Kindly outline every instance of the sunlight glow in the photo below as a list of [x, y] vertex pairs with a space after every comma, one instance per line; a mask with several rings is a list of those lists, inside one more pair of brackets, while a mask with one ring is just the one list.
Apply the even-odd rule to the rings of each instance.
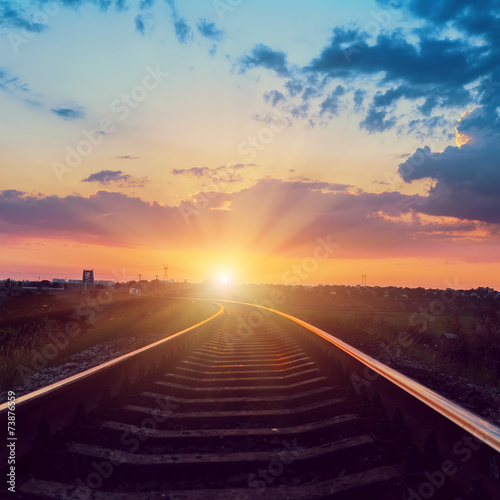
[[472, 113], [477, 109], [477, 107], [469, 111], [465, 111], [459, 120], [458, 123], [455, 127], [455, 139], [456, 143], [459, 148], [469, 143], [472, 139], [473, 138], [465, 134], [460, 133], [458, 129], [459, 127], [460, 122], [466, 117]]

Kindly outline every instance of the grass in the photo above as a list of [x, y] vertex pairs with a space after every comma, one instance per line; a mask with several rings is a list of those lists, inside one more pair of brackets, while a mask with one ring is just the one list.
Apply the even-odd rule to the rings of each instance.
[[50, 295], [19, 297], [2, 304], [4, 311], [8, 311], [0, 323], [0, 391], [4, 391], [23, 381], [24, 377], [48, 366], [54, 366], [64, 362], [71, 355], [104, 342], [133, 337], [135, 350], [159, 339], [167, 337], [207, 318], [215, 312], [214, 306], [208, 303], [172, 300], [150, 297], [137, 298], [124, 294], [115, 294], [108, 292], [98, 292], [85, 307], [79, 304], [80, 296], [55, 297]]
[[[333, 310], [317, 308], [305, 308], [284, 305], [282, 310], [308, 322], [340, 338], [348, 343], [354, 338], [368, 349], [369, 343], [362, 341], [372, 339], [387, 345], [397, 345], [409, 359], [415, 360], [427, 368], [436, 370], [442, 373], [464, 377], [474, 383], [500, 388], [500, 334], [495, 332], [495, 326], [491, 324], [485, 326], [485, 335], [472, 334], [479, 319], [471, 314], [460, 315], [462, 330], [457, 341], [443, 347], [439, 341], [439, 337], [442, 332], [453, 330], [449, 327], [454, 317], [450, 311], [434, 316], [433, 320], [428, 322], [428, 330], [425, 314], [419, 318], [425, 320], [412, 327], [412, 316], [414, 312], [377, 311], [370, 308], [361, 311], [351, 310]], [[412, 342], [397, 342], [401, 332], [406, 332]], [[367, 352], [373, 356], [377, 352]]]

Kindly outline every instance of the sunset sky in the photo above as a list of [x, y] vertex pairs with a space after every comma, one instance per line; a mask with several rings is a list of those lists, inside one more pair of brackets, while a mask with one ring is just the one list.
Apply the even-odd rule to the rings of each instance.
[[96, 279], [153, 279], [168, 264], [171, 279], [198, 281], [224, 274], [239, 282], [358, 284], [366, 273], [368, 285], [383, 285], [467, 288], [482, 286], [500, 287], [500, 0], [356, 0], [352, 1], [234, 0], [5, 0], [0, 3], [0, 279], [79, 278], [83, 268], [94, 269]]

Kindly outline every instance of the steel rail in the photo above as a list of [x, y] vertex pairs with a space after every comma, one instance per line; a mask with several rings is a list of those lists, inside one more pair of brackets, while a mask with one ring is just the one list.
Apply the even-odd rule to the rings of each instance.
[[[57, 382], [15, 399], [16, 430], [19, 437], [16, 449], [18, 458], [30, 451], [37, 438], [40, 419], [45, 418], [59, 430], [70, 424], [75, 416], [75, 409], [79, 400], [83, 401], [87, 410], [92, 409], [98, 406], [102, 389], [107, 385], [111, 391], [111, 395], [116, 395], [127, 377], [137, 375], [140, 367], [146, 370], [159, 358], [160, 353], [170, 355], [163, 350], [170, 346], [174, 349], [182, 342], [188, 332], [201, 331], [224, 314], [224, 307], [219, 303], [208, 301], [219, 307], [217, 312], [208, 318], [194, 325], [160, 340]], [[7, 402], [0, 405], [0, 425], [5, 429], [9, 411]]]
[[321, 337], [364, 365], [424, 403], [493, 449], [500, 453], [500, 428], [454, 402], [393, 369], [328, 333], [300, 319], [283, 312], [267, 307], [243, 302], [224, 300], [219, 302], [235, 303], [260, 308], [279, 315], [303, 327]]
[[[176, 338], [190, 331], [198, 328], [212, 321], [224, 312], [222, 305], [219, 310], [212, 316], [196, 324], [170, 336], [138, 349], [130, 352], [84, 371], [52, 384], [24, 395], [17, 398], [15, 403], [17, 407], [27, 401], [32, 401], [38, 398], [42, 398], [49, 394], [73, 383], [86, 378], [94, 374], [98, 374], [106, 369], [122, 363], [125, 361], [130, 360], [145, 352], [152, 350], [161, 345], [172, 341]], [[0, 415], [8, 408], [8, 403], [0, 404]]]

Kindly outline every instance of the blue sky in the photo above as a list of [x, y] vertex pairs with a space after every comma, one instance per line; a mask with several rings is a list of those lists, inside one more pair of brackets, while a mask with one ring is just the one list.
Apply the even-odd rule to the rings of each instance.
[[[425, 283], [443, 282], [445, 275], [464, 274], [464, 280], [486, 279], [488, 266], [497, 261], [500, 204], [499, 135], [500, 74], [499, 61], [499, 1], [414, 1], [298, 2], [246, 0], [196, 1], [20, 1], [8, 0], [0, 5], [0, 164], [3, 194], [0, 205], [0, 232], [10, 245], [4, 273], [18, 268], [17, 256], [27, 257], [36, 245], [92, 245], [93, 260], [116, 245], [131, 252], [119, 265], [135, 270], [132, 253], [143, 247], [154, 252], [152, 268], [170, 257], [179, 260], [179, 277], [202, 278], [209, 258], [194, 272], [176, 252], [193, 255], [201, 249], [228, 257], [236, 268], [253, 259], [256, 264], [241, 272], [242, 280], [256, 275], [262, 280], [278, 281], [292, 260], [304, 258], [315, 239], [331, 231], [342, 247], [337, 261], [324, 270], [328, 280], [355, 281], [356, 258], [380, 281], [398, 276], [405, 259], [420, 259]], [[196, 224], [175, 221], [176, 236], [165, 240], [154, 231], [158, 209], [182, 215], [184, 206], [196, 207]], [[235, 237], [234, 229], [247, 222], [250, 213], [252, 238]], [[127, 212], [138, 204], [146, 211], [135, 227]], [[48, 250], [41, 271], [57, 272]], [[214, 218], [223, 229], [217, 237], [208, 235]], [[127, 238], [116, 235], [121, 215], [127, 228]], [[63, 272], [70, 272], [71, 256], [68, 248]], [[273, 276], [269, 270], [276, 260], [283, 264]], [[65, 221], [51, 212], [55, 207], [67, 215]], [[271, 223], [274, 239], [261, 234]], [[277, 202], [262, 201], [265, 192]], [[33, 228], [35, 214], [45, 213]], [[113, 229], [101, 222], [113, 218]], [[323, 276], [310, 277], [310, 282], [322, 281]], [[415, 284], [418, 272], [406, 279]]]

